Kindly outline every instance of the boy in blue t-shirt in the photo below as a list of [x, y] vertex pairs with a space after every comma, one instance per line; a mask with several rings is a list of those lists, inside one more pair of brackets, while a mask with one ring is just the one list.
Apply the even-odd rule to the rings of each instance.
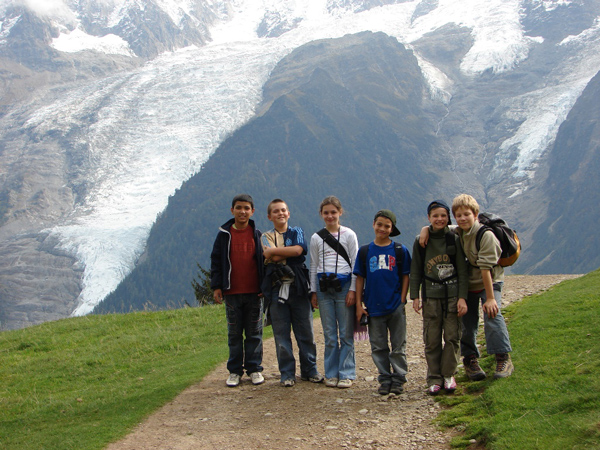
[[[406, 325], [405, 306], [409, 283], [411, 257], [407, 248], [403, 245], [396, 243], [389, 238], [401, 234], [396, 225], [396, 217], [390, 210], [381, 210], [376, 213], [373, 224], [375, 240], [359, 250], [354, 270], [356, 277], [356, 314], [359, 319], [364, 315], [368, 315], [368, 328], [373, 360], [379, 372], [378, 380], [380, 384], [378, 394], [402, 394], [408, 368], [406, 356]], [[388, 342], [388, 331], [392, 348], [390, 353]]]

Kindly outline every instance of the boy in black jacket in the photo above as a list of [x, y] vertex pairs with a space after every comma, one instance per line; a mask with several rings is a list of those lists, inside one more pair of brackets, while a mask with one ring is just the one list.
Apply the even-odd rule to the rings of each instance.
[[262, 342], [262, 322], [263, 302], [260, 290], [263, 274], [263, 264], [262, 247], [260, 242], [261, 234], [251, 219], [254, 212], [253, 198], [245, 193], [233, 198], [231, 212], [234, 217], [220, 227], [211, 254], [211, 288], [213, 289], [215, 302], [221, 304], [225, 299], [228, 330], [229, 359], [226, 366], [230, 373], [226, 383], [228, 387], [238, 386], [244, 371], [250, 376], [253, 384], [257, 385], [264, 382], [262, 362], [263, 351]]

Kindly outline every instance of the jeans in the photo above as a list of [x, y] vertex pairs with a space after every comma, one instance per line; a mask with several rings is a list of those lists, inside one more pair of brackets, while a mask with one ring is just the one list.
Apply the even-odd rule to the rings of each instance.
[[263, 299], [256, 294], [235, 294], [233, 295], [225, 295], [226, 313], [228, 329], [229, 358], [227, 364], [228, 371], [242, 376], [245, 370], [247, 374], [263, 371], [262, 362], [263, 353], [262, 336], [263, 332], [262, 321]]
[[[405, 304], [401, 304], [393, 313], [384, 316], [374, 317], [369, 315], [369, 321], [368, 328], [373, 361], [378, 370], [379, 374], [378, 379], [379, 383], [388, 383], [393, 382], [402, 384], [406, 382], [406, 376], [408, 369], [406, 354], [406, 325]], [[388, 344], [388, 331], [392, 349], [391, 353]]]
[[313, 326], [312, 307], [308, 297], [301, 298], [291, 294], [286, 303], [281, 303], [276, 300], [270, 303], [270, 313], [276, 348], [277, 358], [282, 381], [295, 378], [296, 363], [293, 352], [293, 346], [291, 336], [291, 330], [293, 329], [299, 352], [301, 378], [308, 378], [318, 375], [316, 360], [316, 344], [314, 338]]
[[[490, 319], [484, 311], [484, 329], [487, 351], [488, 355], [512, 352], [508, 331], [504, 318], [501, 313], [501, 291], [504, 283], [494, 283], [494, 296], [498, 305], [499, 311], [495, 318]], [[469, 292], [467, 300], [468, 313], [462, 317], [462, 326], [461, 353], [463, 357], [474, 355], [479, 358], [480, 354], [477, 347], [477, 339], [479, 320], [479, 304], [483, 305], [486, 300], [486, 295], [485, 290], [478, 293]]]
[[324, 336], [325, 345], [324, 358], [325, 378], [349, 379], [354, 380], [356, 376], [355, 363], [354, 338], [355, 306], [347, 307], [345, 301], [351, 282], [347, 282], [340, 293], [330, 289], [326, 292], [317, 291], [317, 296]]

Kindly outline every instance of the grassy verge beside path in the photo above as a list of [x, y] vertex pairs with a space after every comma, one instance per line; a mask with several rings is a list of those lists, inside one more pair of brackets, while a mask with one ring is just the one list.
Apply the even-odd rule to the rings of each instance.
[[208, 373], [228, 356], [224, 307], [205, 307], [162, 312], [91, 316], [62, 320], [20, 330], [0, 333], [0, 449], [100, 449], [124, 434], [152, 412]]
[[[513, 351], [512, 355], [515, 371], [512, 377], [502, 380], [487, 379], [480, 382], [468, 382], [463, 376], [461, 384], [471, 393], [440, 398], [442, 402], [453, 407], [440, 414], [440, 423], [464, 430], [464, 434], [453, 441], [455, 448], [482, 448], [507, 450], [552, 449], [583, 449], [600, 448], [600, 271], [595, 271], [581, 278], [563, 283], [545, 293], [533, 296], [506, 308], [503, 314], [507, 317]], [[493, 358], [488, 356], [481, 363], [489, 375], [493, 373]]]

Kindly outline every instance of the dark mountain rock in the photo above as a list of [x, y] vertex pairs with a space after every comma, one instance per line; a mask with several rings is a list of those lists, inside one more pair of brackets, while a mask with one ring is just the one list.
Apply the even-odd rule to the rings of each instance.
[[544, 193], [542, 214], [537, 215], [539, 223], [533, 236], [533, 244], [523, 256], [519, 263], [521, 267], [528, 267], [527, 272], [532, 274], [563, 273], [566, 267], [573, 273], [587, 272], [589, 268], [600, 266], [600, 242], [597, 237], [597, 225], [600, 220], [600, 213], [597, 207], [600, 203], [600, 111], [600, 72], [592, 79], [560, 128], [557, 137], [548, 157], [548, 178], [541, 188]]
[[97, 307], [96, 312], [120, 311], [149, 306], [162, 307], [194, 300], [190, 284], [197, 262], [208, 268], [211, 248], [219, 226], [228, 219], [231, 198], [238, 192], [249, 192], [256, 200], [256, 221], [263, 230], [271, 225], [266, 220], [266, 205], [272, 198], [281, 197], [289, 203], [292, 223], [303, 226], [308, 237], [323, 225], [318, 215], [318, 203], [324, 196], [334, 194], [341, 199], [346, 211], [343, 221], [357, 231], [361, 243], [372, 240], [372, 217], [378, 209], [385, 207], [396, 211], [403, 234], [401, 239], [409, 245], [424, 218], [423, 207], [416, 199], [430, 196], [436, 184], [436, 177], [426, 165], [435, 152], [434, 123], [421, 114], [425, 84], [414, 56], [393, 38], [380, 33], [362, 33], [343, 38], [313, 42], [294, 51], [278, 65], [265, 88], [265, 106], [264, 113], [236, 132], [219, 147], [200, 173], [191, 178], [170, 200], [169, 205], [152, 228], [145, 256], [138, 266], [110, 296]]

